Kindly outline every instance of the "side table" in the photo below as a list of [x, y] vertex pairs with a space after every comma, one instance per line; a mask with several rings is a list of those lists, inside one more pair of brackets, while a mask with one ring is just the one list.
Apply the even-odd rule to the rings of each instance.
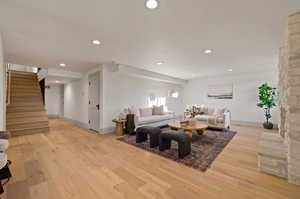
[[116, 133], [118, 136], [122, 136], [124, 133], [124, 125], [126, 121], [127, 120], [120, 120], [116, 119], [112, 121], [115, 123], [116, 123]]

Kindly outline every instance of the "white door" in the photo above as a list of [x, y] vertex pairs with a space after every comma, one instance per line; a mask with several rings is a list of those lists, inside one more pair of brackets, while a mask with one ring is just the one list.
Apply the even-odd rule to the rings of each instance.
[[101, 73], [97, 72], [90, 75], [89, 76], [89, 87], [88, 91], [89, 101], [89, 128], [96, 131], [99, 131], [100, 125], [100, 115], [99, 90], [100, 84], [99, 86], [100, 80], [99, 82], [100, 74]]

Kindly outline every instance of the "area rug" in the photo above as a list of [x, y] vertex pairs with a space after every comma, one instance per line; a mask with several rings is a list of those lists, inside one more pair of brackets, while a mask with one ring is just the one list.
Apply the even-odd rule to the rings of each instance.
[[[172, 141], [171, 149], [163, 151], [159, 151], [158, 147], [154, 148], [149, 148], [149, 138], [147, 142], [140, 143], [136, 143], [135, 136], [126, 135], [117, 139], [126, 143], [148, 151], [159, 155], [177, 162], [193, 168], [204, 172], [211, 166], [213, 162], [226, 146], [230, 142], [237, 132], [229, 130], [224, 131], [220, 131], [209, 129], [202, 135], [193, 135], [193, 140], [191, 146], [191, 153], [183, 159], [178, 159], [178, 151], [177, 142]], [[164, 131], [168, 129], [163, 129]]]

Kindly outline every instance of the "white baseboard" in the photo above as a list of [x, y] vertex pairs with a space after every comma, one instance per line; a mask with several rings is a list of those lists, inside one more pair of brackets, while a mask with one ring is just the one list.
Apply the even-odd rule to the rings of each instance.
[[115, 127], [110, 127], [106, 128], [100, 129], [100, 133], [103, 134], [107, 134], [116, 132], [115, 131]]
[[56, 114], [48, 114], [48, 118], [60, 118], [60, 116]]
[[[253, 127], [263, 127], [262, 125], [264, 124], [262, 123], [255, 122], [241, 121], [233, 120], [232, 122], [231, 120], [231, 125], [247, 126]], [[278, 124], [274, 124], [274, 129], [278, 129]]]
[[[79, 126], [85, 129], [90, 130], [89, 128], [89, 124], [88, 123], [84, 123], [80, 121], [75, 120], [68, 118], [64, 117], [63, 119], [64, 119], [71, 122], [75, 125]], [[95, 131], [96, 132], [101, 134], [105, 134], [114, 133], [115, 131], [115, 127], [110, 127], [101, 129], [100, 130], [99, 132]]]
[[63, 117], [63, 119], [64, 119], [71, 122], [76, 125], [86, 129], [89, 129], [89, 127], [88, 123], [84, 123], [80, 121], [74, 120], [69, 118]]

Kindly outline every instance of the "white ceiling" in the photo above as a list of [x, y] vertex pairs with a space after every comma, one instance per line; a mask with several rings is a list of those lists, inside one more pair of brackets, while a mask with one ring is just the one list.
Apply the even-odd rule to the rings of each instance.
[[[145, 0], [91, 0], [87, 1], [59, 0], [44, 1], [38, 0], [8, 0], [0, 2], [0, 29], [3, 35], [5, 55], [5, 60], [12, 63], [50, 67], [57, 67], [59, 63], [63, 62], [67, 64], [68, 69], [77, 72], [86, 71], [97, 64], [110, 61], [137, 67], [181, 78], [188, 79], [196, 76], [211, 75], [226, 73], [228, 68], [232, 68], [235, 73], [273, 69], [277, 67], [278, 49], [288, 14], [300, 10], [300, 0], [294, 0], [160, 0], [160, 8], [152, 11], [145, 8]], [[93, 39], [98, 39], [102, 42], [102, 46], [94, 46], [89, 42]], [[203, 49], [213, 49], [214, 53], [208, 56], [203, 54]], [[155, 65], [159, 61], [163, 61], [164, 65]]]

